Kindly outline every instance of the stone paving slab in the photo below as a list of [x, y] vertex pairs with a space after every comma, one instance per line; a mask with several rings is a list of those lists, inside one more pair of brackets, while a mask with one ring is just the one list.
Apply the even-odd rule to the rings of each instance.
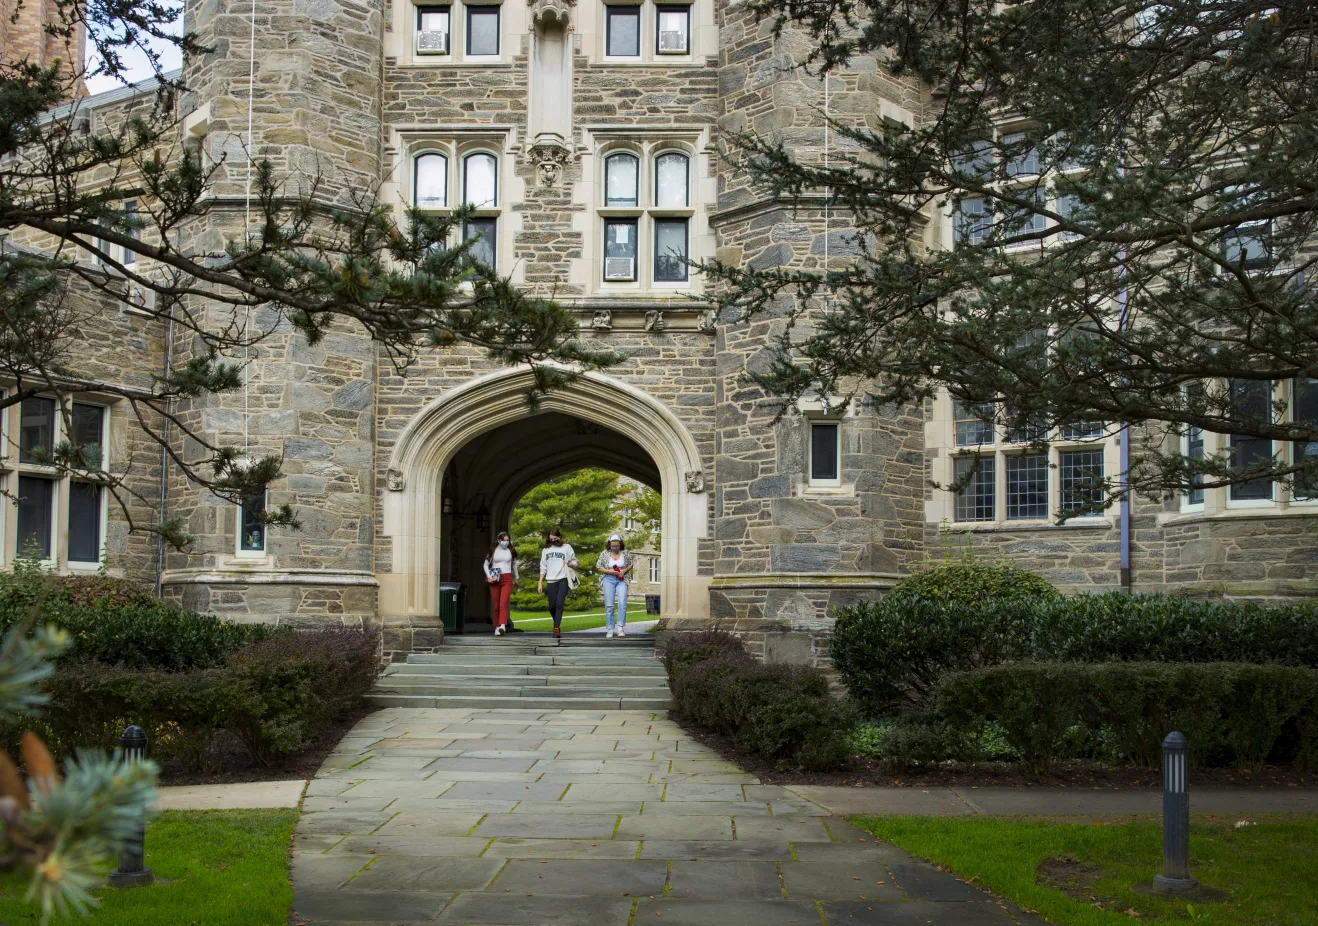
[[[849, 923], [993, 926], [1028, 922], [981, 892], [842, 820], [812, 791], [765, 785], [686, 736], [661, 713], [584, 711], [388, 708], [360, 723], [310, 783], [293, 845], [294, 926], [412, 926], [424, 922], [489, 926], [627, 926], [662, 921], [690, 926], [819, 926]], [[957, 795], [932, 789], [914, 800], [935, 811], [975, 812]]]
[[155, 807], [159, 810], [183, 810], [296, 808], [307, 784], [303, 779], [292, 780], [227, 784], [162, 787], [157, 789]]

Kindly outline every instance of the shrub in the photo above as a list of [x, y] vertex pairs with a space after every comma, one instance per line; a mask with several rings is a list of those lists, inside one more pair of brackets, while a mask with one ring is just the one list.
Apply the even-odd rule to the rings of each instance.
[[1061, 596], [1048, 581], [1033, 573], [1010, 565], [963, 562], [947, 562], [922, 571], [897, 583], [887, 597], [899, 602], [927, 601], [936, 603], [977, 605], [989, 602], [1020, 599], [1046, 601], [1056, 600]]
[[940, 679], [948, 672], [970, 670], [1016, 660], [1079, 662], [1140, 661], [1177, 662], [1253, 662], [1318, 667], [1318, 614], [1313, 606], [1266, 607], [1247, 603], [1196, 601], [1179, 597], [1112, 594], [1046, 599], [1017, 596], [975, 603], [895, 596], [838, 611], [829, 654], [857, 704], [868, 713], [931, 709]]
[[1233, 762], [1239, 767], [1256, 767], [1278, 752], [1307, 758], [1314, 737], [1318, 703], [1318, 674], [1307, 668], [1236, 663], [1095, 663], [1023, 662], [949, 674], [939, 690], [938, 713], [952, 724], [972, 729], [988, 721], [999, 723], [1007, 741], [1030, 770], [1044, 773], [1059, 759], [1090, 756], [1098, 743], [1110, 740], [1124, 760], [1152, 768], [1160, 764], [1162, 739], [1174, 728], [1187, 735], [1193, 765]]
[[676, 709], [684, 718], [729, 736], [741, 748], [776, 761], [781, 765], [810, 769], [832, 768], [844, 764], [850, 754], [848, 738], [854, 720], [847, 705], [832, 697], [825, 675], [814, 668], [759, 664], [746, 653], [734, 636], [716, 632], [677, 634], [665, 657]]
[[749, 657], [740, 638], [724, 631], [714, 629], [710, 630], [666, 634], [664, 638], [664, 662], [670, 684], [674, 684], [679, 670], [689, 665], [727, 653], [734, 653]]
[[271, 637], [277, 632], [267, 625], [234, 623], [215, 616], [188, 612], [162, 603], [141, 585], [110, 577], [53, 577], [30, 564], [20, 563], [12, 574], [0, 576], [0, 634], [8, 631], [14, 624], [33, 618], [42, 623], [54, 624], [67, 631], [72, 645], [57, 661], [65, 667], [93, 662], [134, 667], [176, 670], [220, 665], [226, 657], [250, 643]]
[[375, 636], [364, 631], [329, 629], [282, 633], [251, 645], [217, 666], [179, 672], [92, 663], [63, 667], [41, 683], [51, 701], [38, 717], [24, 719], [24, 725], [45, 731], [53, 751], [68, 755], [81, 748], [114, 746], [123, 727], [134, 722], [146, 729], [154, 756], [179, 758], [189, 767], [199, 767], [220, 736], [231, 734], [242, 740], [255, 760], [268, 764], [274, 757], [299, 750], [358, 701], [373, 685], [377, 669]]

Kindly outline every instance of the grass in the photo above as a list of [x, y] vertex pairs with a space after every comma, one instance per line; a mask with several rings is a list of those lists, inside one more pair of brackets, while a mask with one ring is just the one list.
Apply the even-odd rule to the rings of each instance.
[[[156, 883], [148, 887], [131, 889], [101, 888], [95, 892], [102, 900], [89, 917], [65, 921], [93, 926], [287, 926], [293, 895], [289, 880], [289, 853], [292, 829], [299, 813], [295, 810], [163, 811], [149, 821], [146, 837], [146, 863], [155, 873]], [[22, 900], [27, 885], [11, 879], [0, 885], [0, 923], [12, 925], [40, 922], [40, 907]]]
[[[1213, 926], [1296, 926], [1318, 922], [1318, 885], [1313, 852], [1318, 845], [1318, 816], [1249, 817], [1249, 825], [1238, 825], [1240, 818], [1194, 817], [1191, 829], [1191, 873], [1205, 885], [1228, 891], [1227, 900], [1217, 903], [1171, 900], [1132, 892], [1131, 885], [1149, 881], [1161, 870], [1161, 819], [1082, 822], [1010, 817], [941, 818], [899, 817], [855, 817], [852, 821], [885, 840], [947, 868], [1059, 926], [1113, 926], [1133, 921], [1157, 924], [1204, 923]], [[1038, 867], [1052, 873], [1052, 884], [1040, 882]]]
[[[605, 626], [605, 615], [602, 608], [576, 614], [565, 613], [560, 628], [565, 632], [589, 629]], [[529, 631], [552, 630], [552, 619], [547, 610], [527, 611], [519, 611], [513, 610], [512, 619], [515, 625]], [[637, 602], [629, 599], [627, 611], [628, 621], [645, 620], [645, 608], [644, 601]]]

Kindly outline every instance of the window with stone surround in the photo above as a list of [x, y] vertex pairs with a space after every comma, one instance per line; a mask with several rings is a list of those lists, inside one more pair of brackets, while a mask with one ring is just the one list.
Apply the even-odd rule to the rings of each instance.
[[810, 437], [809, 442], [808, 480], [810, 487], [837, 487], [841, 485], [841, 422], [836, 420], [809, 420]]
[[407, 47], [411, 63], [420, 65], [501, 63], [503, 59], [503, 44], [501, 36], [503, 21], [501, 5], [497, 2], [482, 2], [478, 0], [464, 0], [448, 4], [413, 4], [410, 8], [412, 19], [410, 26], [411, 40]]
[[[1039, 150], [1031, 140], [1029, 129], [1018, 126], [1006, 126], [969, 146], [957, 155], [952, 165], [956, 170], [988, 182], [999, 195], [1029, 200], [1066, 218], [1083, 217], [1083, 205], [1075, 195], [1058, 193], [1053, 182], [1057, 178], [1043, 176]], [[969, 195], [949, 205], [951, 247], [981, 246], [995, 236], [1011, 236], [1045, 232], [1049, 226], [1048, 218], [1031, 210], [1015, 209], [995, 196]], [[1076, 238], [1076, 232], [1057, 232], [1016, 243], [1012, 247], [1037, 248]], [[1076, 166], [1063, 164], [1063, 172], [1074, 170]], [[1001, 176], [996, 170], [1001, 162]]]
[[651, 0], [606, 0], [601, 4], [600, 51], [603, 61], [610, 63], [688, 63], [692, 56], [692, 35], [693, 3], [658, 3]]
[[267, 493], [263, 491], [249, 493], [237, 507], [236, 518], [237, 527], [236, 536], [236, 555], [241, 558], [262, 557], [266, 556], [267, 527], [263, 518], [267, 505]]
[[476, 211], [466, 219], [461, 230], [463, 241], [475, 241], [469, 253], [476, 260], [495, 270], [499, 265], [499, 220], [502, 212], [500, 170], [502, 163], [498, 152], [502, 142], [490, 139], [446, 140], [428, 138], [415, 141], [409, 148], [410, 160], [408, 201], [416, 208], [436, 212], [445, 212], [457, 203], [474, 205]]
[[5, 451], [0, 460], [0, 489], [14, 497], [17, 503], [4, 505], [3, 538], [0, 548], [6, 563], [17, 557], [34, 558], [49, 565], [78, 570], [96, 570], [102, 566], [105, 545], [106, 493], [102, 485], [71, 475], [51, 463], [58, 448], [66, 443], [81, 449], [88, 471], [106, 470], [110, 414], [107, 405], [75, 398], [62, 409], [56, 397], [30, 397], [0, 413], [0, 437]]
[[946, 519], [967, 523], [1052, 523], [1060, 512], [1070, 518], [1099, 516], [1105, 476], [1113, 470], [1115, 447], [1102, 423], [1082, 422], [1053, 430], [1021, 417], [995, 403], [969, 404], [945, 395], [938, 400], [945, 411], [935, 419], [933, 431], [938, 445], [946, 448], [945, 468], [938, 476], [947, 488], [937, 503], [943, 507]]
[[692, 181], [692, 158], [689, 152], [659, 143], [637, 143], [604, 151], [602, 158], [603, 194], [599, 210], [602, 233], [601, 276], [602, 288], [615, 288], [624, 283], [628, 288], [660, 289], [689, 283], [688, 262], [691, 253]]

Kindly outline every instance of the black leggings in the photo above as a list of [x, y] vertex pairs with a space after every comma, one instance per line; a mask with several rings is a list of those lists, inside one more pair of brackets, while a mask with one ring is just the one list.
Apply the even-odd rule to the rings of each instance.
[[545, 586], [549, 609], [553, 622], [554, 628], [559, 628], [562, 618], [565, 601], [568, 591], [568, 580], [564, 578], [559, 580], [547, 582]]

